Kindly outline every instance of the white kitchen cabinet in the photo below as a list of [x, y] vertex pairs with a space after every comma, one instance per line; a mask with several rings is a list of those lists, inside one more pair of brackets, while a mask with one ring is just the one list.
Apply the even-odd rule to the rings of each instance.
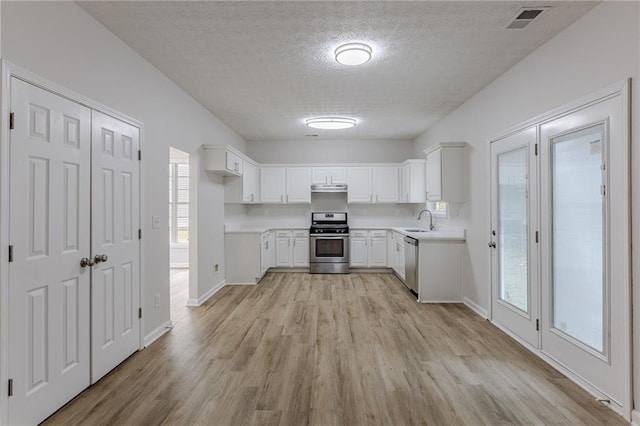
[[401, 169], [400, 196], [400, 203], [424, 203], [426, 200], [426, 160], [418, 159], [411, 159], [404, 162]]
[[276, 245], [276, 267], [309, 267], [309, 238], [308, 231], [304, 230], [278, 230], [275, 235]]
[[286, 188], [285, 201], [288, 203], [311, 203], [311, 168], [307, 167], [293, 167], [286, 169]]
[[243, 164], [242, 189], [242, 199], [243, 203], [254, 203], [259, 202], [258, 186], [259, 186], [258, 182], [259, 176], [257, 167], [251, 163], [245, 161]]
[[293, 238], [292, 267], [309, 267], [309, 237], [307, 231], [294, 231]]
[[440, 241], [436, 240], [421, 240], [419, 244], [418, 281], [418, 301], [422, 303], [459, 303], [463, 301], [463, 284], [464, 270], [463, 253], [465, 244], [463, 240]]
[[372, 168], [372, 189], [373, 201], [376, 203], [397, 203], [399, 200], [399, 168], [396, 166], [387, 166], [383, 167], [376, 167]]
[[259, 185], [259, 176], [258, 169], [255, 164], [243, 159], [243, 176], [229, 176], [225, 178], [225, 203], [230, 204], [255, 204], [260, 202], [260, 195], [258, 191]]
[[313, 167], [312, 170], [312, 184], [347, 184], [347, 167]]
[[349, 167], [347, 170], [347, 175], [348, 195], [347, 199], [348, 203], [373, 203], [372, 186], [372, 169], [369, 167]]
[[387, 261], [387, 230], [357, 230], [350, 233], [350, 263], [352, 267], [378, 267], [383, 268], [388, 266]]
[[254, 232], [247, 233], [229, 233], [225, 234], [225, 269], [226, 275], [225, 280], [227, 284], [256, 284], [263, 277], [267, 270], [275, 265], [275, 247], [273, 247], [273, 232], [258, 233]]
[[426, 163], [426, 192], [428, 201], [463, 202], [466, 200], [467, 174], [468, 165], [466, 163], [466, 143], [441, 143], [433, 146], [424, 151], [427, 156]]
[[243, 172], [243, 160], [240, 153], [228, 146], [204, 145], [202, 146], [204, 170], [225, 176], [241, 176]]
[[286, 170], [282, 167], [262, 167], [260, 170], [260, 189], [262, 203], [285, 203], [286, 181]]
[[350, 267], [368, 267], [368, 252], [367, 248], [368, 232], [366, 231], [351, 231], [349, 241], [350, 239]]
[[274, 236], [272, 232], [268, 231], [261, 235], [261, 274], [264, 275], [270, 267], [275, 267], [275, 248], [273, 245], [274, 240]]
[[396, 232], [392, 232], [392, 236], [390, 239], [389, 250], [390, 250], [389, 254], [391, 266], [396, 274], [403, 280], [405, 279], [405, 255], [404, 236], [401, 234]]
[[368, 267], [387, 267], [387, 242], [386, 231], [370, 231], [369, 235], [368, 258]]
[[292, 232], [290, 231], [276, 231], [276, 267], [290, 267], [292, 263], [292, 252], [291, 248]]
[[348, 198], [348, 203], [397, 203], [399, 200], [399, 170], [397, 166], [385, 166], [383, 167], [348, 167], [347, 172]]

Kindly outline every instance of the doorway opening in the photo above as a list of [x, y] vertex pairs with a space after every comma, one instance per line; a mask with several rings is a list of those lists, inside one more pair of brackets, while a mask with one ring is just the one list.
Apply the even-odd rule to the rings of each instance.
[[189, 226], [190, 175], [189, 164], [189, 153], [170, 147], [169, 176], [169, 234], [170, 256], [170, 315], [174, 324], [178, 321], [185, 311], [189, 293], [189, 235], [190, 231]]

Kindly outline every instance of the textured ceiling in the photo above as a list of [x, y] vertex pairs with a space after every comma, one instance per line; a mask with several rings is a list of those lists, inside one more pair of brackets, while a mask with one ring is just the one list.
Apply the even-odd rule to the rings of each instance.
[[[299, 139], [308, 134], [318, 134], [320, 138], [351, 139], [413, 139], [442, 117], [451, 112], [538, 47], [590, 10], [597, 3], [580, 1], [540, 2], [455, 2], [237, 2], [91, 1], [78, 4], [247, 140]], [[365, 41], [374, 48], [372, 61], [358, 67], [346, 67], [335, 62], [332, 53], [337, 46], [348, 41]], [[314, 130], [303, 125], [306, 118], [327, 115], [349, 116], [359, 120], [355, 128], [338, 131]], [[505, 29], [521, 8], [542, 5], [551, 7], [523, 30]]]

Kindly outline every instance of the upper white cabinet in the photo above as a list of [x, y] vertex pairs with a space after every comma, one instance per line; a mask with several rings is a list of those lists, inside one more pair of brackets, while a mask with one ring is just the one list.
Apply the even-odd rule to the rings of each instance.
[[258, 168], [253, 164], [245, 161], [243, 164], [242, 189], [242, 201], [245, 203], [255, 203], [259, 202], [259, 193], [258, 195], [259, 179]]
[[347, 184], [347, 167], [312, 167], [312, 184]]
[[426, 163], [426, 185], [427, 201], [463, 202], [466, 200], [466, 183], [467, 177], [466, 150], [467, 143], [441, 143], [433, 146], [424, 151], [427, 156]]
[[416, 159], [404, 161], [401, 170], [400, 195], [400, 203], [424, 203], [426, 199], [425, 172], [426, 174], [426, 160]]
[[260, 203], [259, 182], [259, 170], [255, 164], [246, 160], [241, 160], [243, 173], [242, 176], [229, 176], [225, 178], [225, 203], [248, 204], [253, 204]]
[[311, 182], [311, 169], [308, 167], [294, 167], [290, 168], [278, 167], [262, 167], [260, 170], [261, 203], [311, 203], [311, 194], [310, 190]]
[[240, 153], [228, 146], [203, 145], [203, 161], [205, 170], [208, 171], [225, 176], [241, 176], [243, 172], [243, 159]]
[[377, 203], [397, 203], [399, 200], [399, 168], [395, 166], [388, 167], [372, 167], [373, 190], [374, 202]]
[[348, 167], [347, 172], [348, 198], [348, 203], [397, 203], [399, 200], [399, 169], [395, 166], [386, 166], [384, 167]]
[[372, 172], [370, 167], [349, 167], [347, 171], [348, 199], [348, 203], [373, 203], [372, 188]]
[[261, 200], [264, 203], [285, 203], [286, 181], [286, 171], [284, 167], [262, 167], [260, 170], [260, 178]]
[[311, 193], [310, 189], [311, 183], [311, 168], [307, 167], [295, 167], [286, 169], [286, 190], [285, 199], [287, 203], [311, 203]]

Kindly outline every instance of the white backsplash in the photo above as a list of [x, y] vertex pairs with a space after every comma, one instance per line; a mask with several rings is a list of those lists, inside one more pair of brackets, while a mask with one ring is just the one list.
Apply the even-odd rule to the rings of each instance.
[[305, 228], [310, 226], [310, 220], [311, 212], [334, 211], [347, 211], [348, 219], [350, 227], [395, 227], [429, 225], [417, 222], [417, 212], [424, 206], [409, 204], [347, 204], [347, 193], [312, 193], [312, 204], [295, 204], [225, 205], [225, 224], [234, 227], [296, 227]]

